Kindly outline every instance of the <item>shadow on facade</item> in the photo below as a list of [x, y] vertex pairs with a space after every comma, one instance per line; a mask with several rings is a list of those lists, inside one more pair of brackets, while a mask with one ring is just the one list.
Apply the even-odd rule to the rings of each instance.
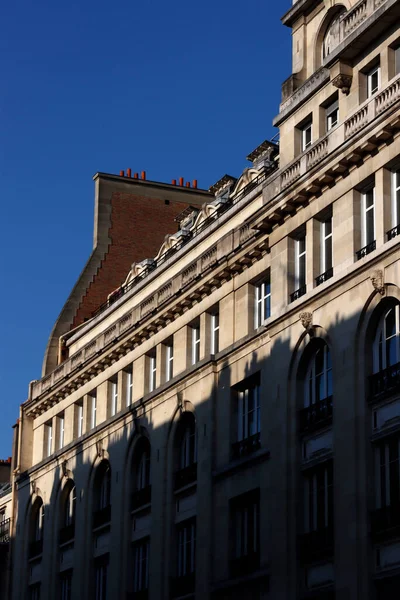
[[[204, 360], [183, 379], [177, 376], [163, 392], [165, 410], [156, 407], [158, 394], [135, 403], [47, 461], [19, 477], [18, 514], [12, 547], [13, 599], [36, 598], [31, 590], [40, 585], [40, 600], [57, 598], [96, 599], [95, 588], [104, 585], [108, 598], [135, 599], [197, 598], [342, 599], [349, 598], [392, 599], [399, 579], [381, 577], [374, 561], [378, 533], [371, 530], [371, 511], [376, 511], [372, 416], [377, 402], [389, 397], [398, 387], [383, 389], [372, 400], [367, 376], [373, 372], [372, 339], [381, 316], [399, 297], [396, 286], [388, 285], [385, 298], [377, 292], [371, 294], [362, 313], [356, 312], [347, 319], [333, 318], [328, 307], [320, 306], [308, 322], [294, 313], [291, 326], [279, 332], [278, 325], [262, 331], [229, 351]], [[36, 533], [33, 521], [38, 498], [44, 501], [43, 550], [36, 556], [31, 555]], [[77, 493], [73, 533], [65, 531], [66, 498], [74, 485]], [[61, 587], [68, 574], [72, 574], [70, 596], [61, 596]], [[139, 562], [143, 578], [148, 567], [148, 583], [136, 591]], [[195, 522], [195, 552], [191, 547], [191, 530], [184, 528]], [[315, 354], [322, 355], [322, 373], [316, 372]], [[178, 554], [183, 532], [187, 550]], [[195, 561], [195, 572], [179, 563]], [[195, 424], [195, 442], [191, 435], [191, 418]], [[150, 451], [151, 475], [148, 479], [148, 447]]]

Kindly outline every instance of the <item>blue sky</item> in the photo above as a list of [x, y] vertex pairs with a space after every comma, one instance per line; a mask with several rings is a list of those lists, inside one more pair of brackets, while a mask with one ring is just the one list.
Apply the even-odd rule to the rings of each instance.
[[93, 231], [93, 175], [98, 171], [116, 173], [131, 166], [132, 172], [146, 170], [148, 179], [169, 182], [174, 178], [197, 179], [200, 187], [208, 188], [226, 173], [238, 176], [248, 164], [245, 158], [258, 144], [276, 134], [271, 121], [278, 111], [281, 83], [290, 75], [291, 33], [279, 20], [290, 7], [290, 1], [255, 0], [251, 3], [235, 0], [206, 0], [193, 4], [179, 0], [136, 3], [124, 1], [83, 0], [64, 3], [22, 0], [4, 5], [0, 46], [3, 59], [0, 93], [0, 171], [2, 196], [1, 277], [0, 312], [2, 316], [0, 368], [1, 390], [0, 459], [11, 455], [12, 425], [19, 415], [19, 405], [27, 399], [29, 380], [40, 378], [43, 355], [51, 328], [91, 251]]

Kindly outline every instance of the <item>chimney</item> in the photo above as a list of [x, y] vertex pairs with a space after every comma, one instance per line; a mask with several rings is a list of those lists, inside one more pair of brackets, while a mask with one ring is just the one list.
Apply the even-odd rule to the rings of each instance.
[[143, 171], [141, 173], [141, 178], [142, 180], [146, 180], [146, 173], [147, 172]]
[[133, 177], [134, 179], [138, 179], [139, 178], [139, 174], [136, 172]]
[[120, 176], [122, 177], [126, 176], [124, 174], [124, 170], [121, 170], [120, 172]]
[[187, 182], [186, 183], [186, 187], [189, 188], [190, 188], [190, 184], [191, 186], [190, 181], [189, 181]]
[[128, 168], [127, 171], [127, 177], [131, 178], [131, 168]]
[[193, 188], [197, 188], [197, 180], [195, 180], [197, 179], [193, 180]]
[[183, 187], [184, 183], [184, 179], [185, 178], [181, 177], [179, 179], [179, 186]]
[[172, 183], [172, 185], [176, 186], [176, 179], [173, 179], [171, 183]]

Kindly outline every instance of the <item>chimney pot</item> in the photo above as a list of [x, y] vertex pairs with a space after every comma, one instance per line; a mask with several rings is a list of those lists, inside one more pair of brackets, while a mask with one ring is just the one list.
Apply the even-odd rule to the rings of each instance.
[[134, 173], [134, 179], [138, 179], [139, 178], [139, 174], [137, 173], [138, 172]]
[[186, 182], [186, 187], [189, 188], [190, 188], [190, 181]]
[[195, 180], [197, 179], [193, 180], [193, 188], [197, 188], [197, 180]]
[[172, 185], [176, 186], [176, 179], [172, 179]]
[[179, 179], [179, 186], [181, 186], [181, 188], [184, 184], [184, 179], [185, 178], [181, 177]]
[[121, 170], [120, 172], [120, 176], [123, 177], [124, 177], [124, 170]]
[[141, 175], [142, 180], [146, 180], [146, 173], [147, 172], [143, 171], [142, 170]]
[[127, 171], [127, 177], [131, 178], [131, 168], [128, 168]]

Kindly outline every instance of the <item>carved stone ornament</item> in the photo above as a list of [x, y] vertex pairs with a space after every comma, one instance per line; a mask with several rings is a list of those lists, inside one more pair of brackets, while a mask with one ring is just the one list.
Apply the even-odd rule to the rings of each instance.
[[383, 271], [379, 269], [372, 271], [370, 278], [373, 286], [373, 287], [379, 294], [383, 295], [385, 294], [384, 275]]
[[352, 75], [342, 74], [338, 74], [332, 81], [332, 85], [335, 87], [340, 88], [343, 93], [347, 95], [349, 94], [353, 78]]
[[182, 412], [184, 411], [184, 405], [183, 392], [178, 392], [177, 395], [177, 401], [179, 410]]
[[313, 314], [310, 312], [303, 312], [299, 314], [299, 317], [303, 326], [308, 334], [311, 336], [313, 335]]
[[102, 459], [104, 455], [103, 442], [101, 439], [96, 441], [96, 452], [98, 457]]
[[62, 463], [62, 468], [63, 476], [67, 479], [69, 479], [69, 472], [67, 467], [68, 461], [66, 460], [65, 459]]
[[36, 487], [36, 482], [37, 481], [33, 480], [31, 482], [31, 491], [33, 495], [35, 493], [37, 488]]

